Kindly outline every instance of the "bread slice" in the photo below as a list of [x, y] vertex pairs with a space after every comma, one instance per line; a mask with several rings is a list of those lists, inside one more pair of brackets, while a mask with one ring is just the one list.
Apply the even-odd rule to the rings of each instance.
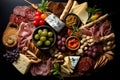
[[18, 34], [17, 36], [18, 27], [15, 23], [11, 22], [9, 22], [3, 34], [2, 41], [5, 46], [9, 48], [15, 47], [17, 44], [17, 40]]

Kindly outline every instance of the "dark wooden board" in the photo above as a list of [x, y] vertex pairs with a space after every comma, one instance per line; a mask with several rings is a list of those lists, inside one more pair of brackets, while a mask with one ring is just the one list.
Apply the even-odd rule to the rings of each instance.
[[[78, 0], [79, 2], [80, 3], [86, 1], [88, 1], [90, 7], [91, 6], [92, 6], [96, 4], [97, 5], [102, 8], [103, 12], [111, 13], [110, 14], [110, 15], [109, 19], [111, 20], [114, 32], [115, 32], [116, 38], [116, 43], [115, 54], [115, 58], [112, 62], [107, 65], [106, 66], [105, 68], [95, 73], [90, 76], [86, 77], [82, 76], [84, 77], [79, 77], [65, 78], [65, 80], [95, 80], [116, 80], [116, 78], [119, 78], [120, 64], [120, 39], [119, 35], [120, 37], [119, 26], [120, 28], [119, 22], [120, 22], [119, 20], [120, 18], [119, 9], [120, 11], [119, 6], [120, 5], [118, 1], [112, 0]], [[12, 65], [5, 61], [2, 57], [2, 55], [5, 51], [4, 47], [2, 43], [2, 41], [0, 38], [0, 79], [7, 80], [43, 80], [41, 79], [46, 80], [58, 80], [54, 77], [48, 77], [50, 76], [44, 77], [39, 76], [35, 77], [31, 76], [31, 74], [27, 73], [29, 74], [23, 75], [16, 70]], [[7, 25], [9, 19], [9, 15], [11, 14], [14, 7], [18, 5], [29, 5], [22, 0], [1, 0], [0, 3], [0, 11], [1, 9], [0, 14], [0, 37], [2, 37], [2, 35]], [[42, 0], [28, 0], [34, 3], [38, 3]], [[68, 0], [52, 0], [55, 1], [65, 1], [65, 2]]]

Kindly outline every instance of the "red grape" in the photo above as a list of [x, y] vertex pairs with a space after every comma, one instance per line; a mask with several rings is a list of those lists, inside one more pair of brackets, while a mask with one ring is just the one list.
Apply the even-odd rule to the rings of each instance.
[[62, 41], [60, 39], [57, 43], [58, 46], [61, 46], [62, 45]]
[[99, 49], [95, 48], [93, 50], [94, 52], [98, 52], [96, 51]]
[[63, 47], [65, 44], [65, 42], [62, 42]]
[[98, 55], [94, 52], [92, 54], [93, 59], [94, 58]]
[[90, 51], [88, 51], [87, 54], [90, 58], [92, 56], [92, 52]]
[[92, 47], [89, 47], [88, 50], [91, 51], [92, 51]]
[[57, 39], [60, 40], [62, 37], [59, 35], [57, 35]]
[[64, 41], [65, 43], [66, 39], [65, 37], [64, 37], [62, 37], [62, 41]]
[[65, 46], [62, 46], [61, 49], [63, 51], [67, 50], [66, 49]]

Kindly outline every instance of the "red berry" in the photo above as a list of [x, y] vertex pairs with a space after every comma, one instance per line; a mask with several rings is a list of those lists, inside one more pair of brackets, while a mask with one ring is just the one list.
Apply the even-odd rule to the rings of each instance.
[[40, 16], [35, 16], [34, 20], [37, 21], [39, 21], [41, 19]]
[[38, 11], [35, 13], [35, 16], [41, 16], [42, 12]]
[[33, 25], [37, 26], [38, 24], [38, 22], [34, 20], [32, 23]]
[[40, 18], [39, 25], [44, 25], [45, 24], [45, 20], [41, 19]]

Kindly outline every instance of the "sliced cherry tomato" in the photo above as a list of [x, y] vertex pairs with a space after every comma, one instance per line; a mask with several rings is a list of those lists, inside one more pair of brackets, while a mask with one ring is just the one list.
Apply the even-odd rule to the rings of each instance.
[[44, 19], [40, 19], [39, 24], [40, 25], [44, 25], [45, 24], [45, 20]]
[[38, 25], [38, 21], [35, 20], [31, 23], [36, 26]]
[[41, 19], [40, 16], [35, 16], [34, 20], [37, 21], [39, 21]]
[[46, 15], [48, 14], [44, 13], [42, 14], [41, 15], [41, 19], [44, 19], [48, 16]]
[[37, 11], [35, 14], [35, 16], [40, 16], [42, 13], [43, 12]]

